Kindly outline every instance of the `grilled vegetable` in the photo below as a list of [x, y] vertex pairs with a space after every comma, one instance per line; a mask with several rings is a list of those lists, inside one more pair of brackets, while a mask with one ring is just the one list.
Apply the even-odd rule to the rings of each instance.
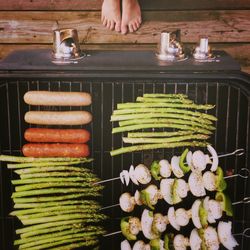
[[[111, 132], [114, 133], [129, 132], [127, 138], [125, 135], [123, 138], [124, 143], [128, 143], [137, 144], [137, 145], [115, 149], [110, 152], [112, 156], [129, 152], [152, 149], [165, 148], [172, 148], [186, 146], [206, 146], [205, 140], [207, 140], [215, 128], [212, 122], [217, 120], [214, 116], [199, 112], [196, 110], [204, 110], [211, 109], [215, 106], [209, 104], [203, 105], [196, 105], [192, 100], [184, 99], [177, 94], [170, 97], [161, 97], [155, 94], [148, 98], [145, 93], [142, 98], [138, 96], [135, 103], [121, 103], [117, 105], [117, 109], [113, 111], [111, 118], [112, 122], [119, 121], [119, 127], [114, 127]], [[152, 131], [144, 132], [133, 132], [142, 129], [149, 129]], [[189, 171], [188, 166], [182, 164], [183, 171]], [[158, 128], [171, 130], [172, 129], [177, 131], [157, 131]]]
[[98, 245], [100, 236], [106, 232], [102, 226], [97, 226], [97, 223], [102, 223], [107, 217], [100, 213], [100, 206], [96, 200], [96, 197], [100, 196], [103, 186], [99, 185], [93, 185], [94, 182], [99, 181], [99, 178], [88, 169], [82, 166], [78, 166], [79, 163], [90, 162], [92, 159], [80, 158], [36, 158], [30, 157], [0, 156], [0, 160], [19, 162], [14, 164], [7, 164], [8, 168], [16, 169], [15, 171], [21, 178], [17, 180], [12, 180], [15, 190], [12, 195], [16, 210], [12, 211], [10, 215], [18, 217], [24, 227], [16, 230], [16, 234], [20, 235], [19, 239], [15, 240], [14, 244], [18, 246], [18, 249], [72, 249], [80, 247], [93, 247]]

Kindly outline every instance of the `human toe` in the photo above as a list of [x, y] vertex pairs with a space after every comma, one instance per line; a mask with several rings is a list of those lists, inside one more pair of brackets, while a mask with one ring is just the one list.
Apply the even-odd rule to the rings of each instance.
[[110, 30], [113, 30], [115, 26], [115, 23], [112, 19], [110, 22], [110, 28], [109, 26]]
[[120, 32], [121, 30], [121, 22], [120, 21], [116, 21], [115, 24], [115, 31]]
[[127, 32], [127, 25], [124, 25], [124, 23], [121, 27], [121, 32], [122, 34], [126, 34]]
[[129, 23], [128, 28], [129, 26], [129, 32], [132, 32], [130, 33], [134, 32], [133, 23]]
[[107, 26], [108, 21], [104, 16], [103, 22], [102, 22], [104, 26], [108, 27]]

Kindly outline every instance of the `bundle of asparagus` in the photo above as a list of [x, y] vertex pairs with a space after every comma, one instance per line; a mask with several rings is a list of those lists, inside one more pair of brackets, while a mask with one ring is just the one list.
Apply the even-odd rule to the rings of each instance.
[[[209, 104], [201, 105], [196, 104], [185, 95], [183, 94], [144, 94], [142, 98], [138, 96], [135, 103], [122, 103], [117, 105], [117, 110], [114, 110], [110, 120], [113, 122], [119, 121], [119, 127], [113, 128], [112, 133], [128, 132], [127, 137], [123, 137], [123, 142], [126, 143], [136, 144], [137, 145], [115, 149], [110, 152], [112, 156], [129, 152], [162, 148], [170, 148], [186, 146], [198, 146], [203, 147], [207, 145], [206, 141], [215, 129], [212, 123], [218, 119], [214, 116], [197, 110], [208, 110], [214, 108], [214, 106]], [[141, 130], [143, 129], [150, 129], [149, 131], [129, 132], [136, 130]]]
[[40, 249], [72, 249], [84, 246], [93, 248], [97, 246], [99, 242], [98, 237], [104, 233], [104, 228], [99, 224], [107, 217], [99, 212], [100, 206], [96, 199], [100, 194], [103, 187], [99, 185], [92, 184], [100, 180], [88, 169], [78, 164], [92, 161], [92, 159], [82, 158], [37, 158], [9, 156], [1, 155], [0, 161], [15, 162], [7, 165], [8, 169], [13, 169], [15, 173], [19, 175], [20, 179], [11, 181], [15, 187], [15, 191], [12, 195], [15, 210], [10, 214], [18, 217], [24, 226], [24, 227], [15, 231], [21, 237], [13, 243], [21, 249], [37, 250]]

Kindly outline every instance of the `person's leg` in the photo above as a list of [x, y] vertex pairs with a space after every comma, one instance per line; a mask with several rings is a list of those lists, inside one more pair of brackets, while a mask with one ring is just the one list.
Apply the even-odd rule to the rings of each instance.
[[120, 4], [120, 0], [104, 0], [102, 6], [102, 15], [101, 19], [104, 26], [111, 30], [115, 29], [118, 32], [122, 31], [121, 30], [121, 15]]
[[122, 34], [126, 34], [129, 30], [129, 32], [133, 32], [137, 30], [139, 27], [142, 21], [141, 16], [141, 11], [140, 6], [137, 0], [122, 0], [122, 17], [121, 30]]

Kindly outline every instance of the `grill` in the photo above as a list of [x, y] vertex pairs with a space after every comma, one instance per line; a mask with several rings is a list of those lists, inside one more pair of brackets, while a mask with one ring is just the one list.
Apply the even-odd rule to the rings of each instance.
[[[93, 114], [94, 120], [90, 125], [85, 126], [92, 134], [90, 144], [93, 159], [92, 170], [103, 179], [117, 177], [123, 169], [128, 169], [131, 164], [144, 163], [148, 166], [154, 160], [165, 158], [170, 159], [173, 154], [180, 154], [184, 148], [174, 149], [164, 149], [133, 153], [111, 157], [109, 151], [113, 148], [117, 148], [123, 145], [121, 134], [111, 135], [112, 125], [110, 116], [117, 103], [135, 101], [136, 97], [146, 93], [180, 93], [187, 94], [189, 98], [198, 103], [208, 103], [215, 104], [216, 108], [208, 112], [218, 117], [215, 133], [210, 141], [219, 154], [231, 152], [239, 148], [245, 149], [245, 154], [241, 156], [232, 156], [221, 159], [220, 164], [225, 171], [233, 171], [238, 174], [241, 168], [249, 168], [250, 118], [250, 77], [242, 73], [237, 63], [227, 55], [222, 52], [216, 52], [218, 60], [210, 63], [197, 63], [191, 59], [173, 64], [168, 63], [160, 65], [152, 52], [95, 52], [78, 64], [58, 66], [51, 63], [49, 51], [45, 50], [15, 52], [0, 64], [1, 71], [0, 76], [0, 153], [5, 154], [21, 155], [20, 148], [25, 142], [22, 134], [29, 126], [23, 119], [25, 112], [35, 108], [24, 104], [22, 97], [29, 90], [80, 91], [91, 92], [93, 99], [93, 103], [88, 109]], [[13, 207], [11, 199], [12, 188], [10, 180], [16, 177], [14, 173], [4, 167], [4, 163], [0, 165], [0, 249], [7, 250], [13, 249], [13, 241], [15, 237], [15, 228], [21, 225], [16, 219], [8, 215]], [[101, 200], [103, 207], [118, 203], [121, 192], [128, 191], [134, 193], [135, 188], [132, 184], [125, 188], [119, 181], [106, 183]], [[246, 197], [250, 196], [250, 187], [249, 180], [237, 177], [228, 180], [228, 192], [233, 201], [239, 201]], [[240, 233], [250, 226], [250, 210], [248, 204], [238, 204], [233, 220], [233, 233]], [[119, 230], [120, 217], [125, 216], [118, 206], [105, 211], [111, 218], [106, 228], [110, 233]], [[123, 238], [121, 235], [115, 235], [101, 240], [102, 249], [119, 249], [119, 245]], [[246, 237], [236, 236], [242, 250], [248, 249], [250, 242]], [[53, 108], [53, 110], [74, 110], [74, 106], [67, 108]]]

